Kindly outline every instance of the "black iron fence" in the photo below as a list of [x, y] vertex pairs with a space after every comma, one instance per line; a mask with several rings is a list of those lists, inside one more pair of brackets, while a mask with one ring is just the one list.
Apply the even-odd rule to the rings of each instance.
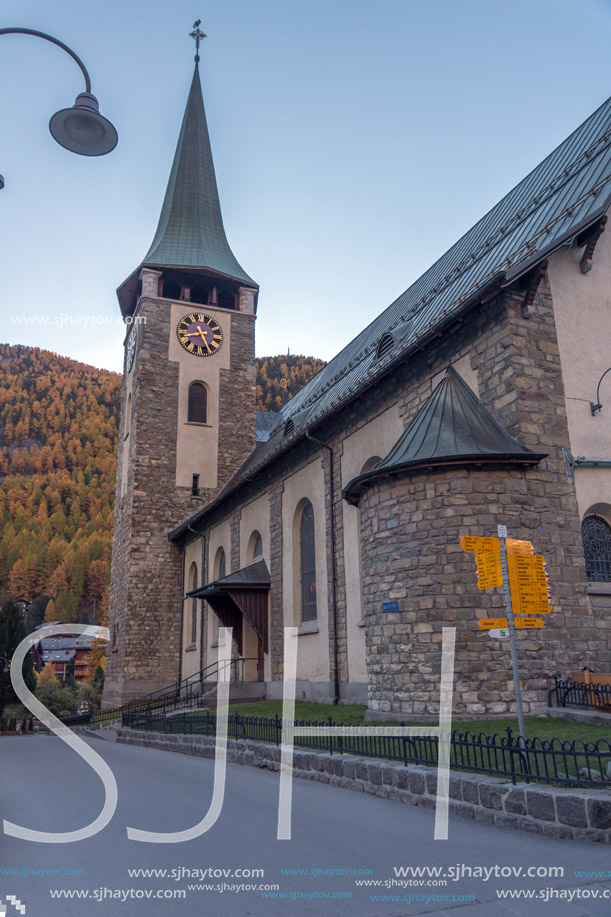
[[[556, 738], [545, 740], [537, 738], [522, 740], [508, 727], [503, 735], [452, 731], [450, 767], [454, 769], [511, 778], [513, 782], [522, 781], [577, 786], [611, 786], [611, 743], [605, 739], [592, 742], [578, 740], [566, 741]], [[345, 726], [346, 730], [363, 730], [360, 735], [295, 736], [294, 745], [331, 754], [350, 754], [402, 762], [406, 764], [437, 765], [438, 738], [436, 734], [406, 737], [373, 732], [370, 726], [358, 727], [335, 723], [330, 718], [328, 722], [295, 720], [295, 727]], [[216, 716], [209, 712], [181, 716], [166, 716], [153, 713], [125, 713], [122, 719], [123, 726], [144, 730], [214, 737], [216, 733]], [[259, 717], [230, 714], [228, 718], [228, 738], [280, 744], [282, 737], [282, 720], [278, 717]]]
[[611, 685], [593, 682], [577, 681], [572, 679], [562, 680], [556, 677], [555, 685], [548, 694], [549, 706], [585, 708], [602, 712], [611, 712]]

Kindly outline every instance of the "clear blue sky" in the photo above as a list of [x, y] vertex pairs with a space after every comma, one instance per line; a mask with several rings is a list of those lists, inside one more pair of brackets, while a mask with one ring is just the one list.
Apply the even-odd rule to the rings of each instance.
[[[36, 38], [1, 36], [0, 169], [7, 183], [0, 195], [1, 341], [40, 346], [96, 365], [121, 370], [123, 329], [114, 291], [145, 255], [155, 231], [192, 74], [194, 45], [188, 34], [196, 17], [209, 37], [202, 45], [202, 81], [228, 240], [242, 266], [261, 285], [256, 352], [261, 355], [292, 351], [329, 359], [611, 94], [611, 0], [493, 0], [206, 0], [53, 0], [3, 0], [0, 26], [24, 26], [49, 32], [73, 47], [88, 67], [101, 109], [119, 129], [119, 147], [107, 157], [87, 159], [62, 150], [48, 134], [48, 118], [84, 89], [78, 68], [62, 51]], [[69, 317], [66, 326], [15, 324], [23, 316]], [[78, 327], [79, 315], [110, 323]]]

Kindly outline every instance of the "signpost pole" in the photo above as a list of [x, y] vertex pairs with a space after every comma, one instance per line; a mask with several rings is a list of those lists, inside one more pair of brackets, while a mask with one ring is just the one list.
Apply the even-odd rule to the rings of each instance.
[[506, 544], [507, 532], [507, 527], [499, 524], [497, 528], [500, 545], [503, 585], [507, 615], [511, 656], [519, 727], [521, 741], [525, 740], [525, 732], [517, 654], [516, 638], [508, 571]]

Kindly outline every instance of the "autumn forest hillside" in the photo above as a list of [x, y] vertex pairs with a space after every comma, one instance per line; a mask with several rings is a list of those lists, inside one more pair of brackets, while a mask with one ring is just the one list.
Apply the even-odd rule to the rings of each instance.
[[[103, 619], [107, 601], [112, 535], [112, 521], [121, 381], [122, 376], [35, 348], [2, 344], [0, 348], [0, 595], [32, 600], [50, 596], [54, 604], [47, 608], [47, 620], [98, 622]], [[312, 357], [289, 355], [257, 359], [257, 409], [276, 411], [324, 366], [323, 362]]]

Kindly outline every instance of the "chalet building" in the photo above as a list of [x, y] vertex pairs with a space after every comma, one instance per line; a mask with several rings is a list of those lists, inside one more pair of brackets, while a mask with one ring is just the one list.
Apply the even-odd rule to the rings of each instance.
[[431, 716], [438, 710], [442, 627], [456, 627], [454, 712], [466, 716], [507, 713], [515, 709], [508, 644], [478, 628], [478, 618], [504, 615], [502, 589], [478, 591], [473, 558], [458, 545], [463, 535], [496, 536], [498, 522], [546, 557], [553, 607], [542, 629], [517, 633], [526, 712], [543, 709], [552, 676], [584, 667], [611, 672], [611, 374], [596, 388], [611, 363], [611, 233], [604, 231], [611, 197], [611, 100], [607, 101], [395, 301], [388, 306], [275, 415], [255, 411], [254, 349], [258, 286], [234, 257], [224, 231], [197, 65], [158, 226], [148, 254], [117, 291], [127, 326], [109, 614], [110, 638], [104, 700], [110, 706], [188, 678], [195, 684], [214, 671], [220, 625], [233, 627], [235, 668], [257, 696], [281, 697], [284, 627], [298, 627], [298, 699], [367, 703], [372, 718]]
[[[78, 685], [87, 681], [91, 648], [94, 638], [83, 634], [64, 634], [60, 636], [45, 637], [34, 646], [35, 669], [40, 672], [46, 664], [52, 664], [56, 675], [62, 681], [66, 679], [70, 663], [74, 661], [74, 680]], [[49, 625], [40, 625], [41, 628]]]

